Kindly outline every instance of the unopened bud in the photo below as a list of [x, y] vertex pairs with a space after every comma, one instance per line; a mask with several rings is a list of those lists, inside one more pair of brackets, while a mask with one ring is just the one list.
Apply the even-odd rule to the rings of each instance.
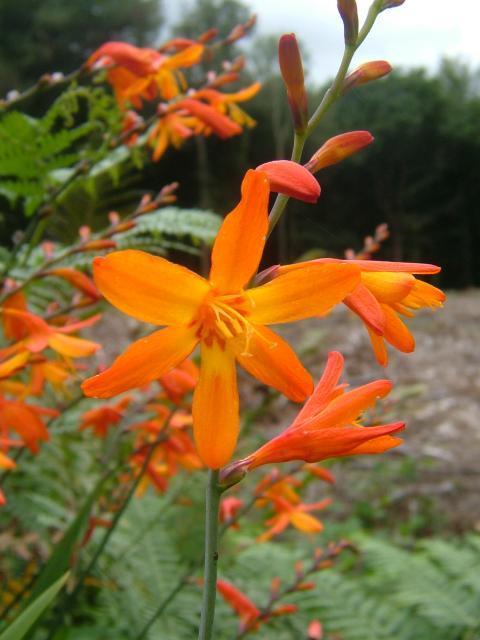
[[243, 459], [232, 463], [225, 467], [220, 474], [219, 485], [222, 490], [225, 490], [241, 482], [247, 473], [249, 461], [248, 459]]
[[355, 45], [357, 40], [359, 24], [358, 19], [357, 5], [355, 0], [337, 0], [337, 6], [344, 25], [344, 39], [346, 45]]
[[377, 61], [371, 61], [363, 64], [355, 70], [345, 77], [343, 88], [343, 93], [345, 93], [354, 87], [360, 85], [377, 80], [389, 74], [392, 70], [391, 66], [387, 61], [379, 60]]
[[112, 248], [116, 248], [116, 242], [112, 240], [100, 239], [98, 240], [93, 240], [86, 243], [79, 251], [85, 252], [87, 251], [102, 250]]
[[120, 216], [118, 212], [114, 211], [110, 211], [108, 215], [109, 221], [112, 226], [117, 226], [120, 221]]
[[210, 41], [215, 38], [218, 34], [218, 30], [214, 28], [210, 28], [199, 36], [198, 38], [198, 42], [201, 43], [205, 43]]
[[383, 2], [380, 8], [380, 11], [384, 11], [384, 10], [397, 7], [401, 5], [406, 1], [404, 0], [383, 0]]
[[295, 131], [302, 131], [306, 128], [308, 117], [308, 102], [304, 82], [304, 76], [302, 60], [295, 34], [292, 33], [281, 36], [278, 50], [280, 70], [287, 90], [287, 96], [293, 119]]
[[337, 163], [360, 150], [371, 143], [374, 138], [368, 131], [352, 131], [330, 138], [312, 157], [304, 166], [313, 174], [326, 167]]

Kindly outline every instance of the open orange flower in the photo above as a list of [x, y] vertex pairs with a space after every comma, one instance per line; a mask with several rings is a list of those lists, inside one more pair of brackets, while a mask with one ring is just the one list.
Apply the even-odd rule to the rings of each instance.
[[221, 113], [227, 115], [234, 121], [240, 125], [250, 128], [254, 127], [256, 123], [249, 115], [238, 106], [238, 102], [248, 101], [256, 95], [261, 88], [261, 84], [257, 82], [235, 93], [223, 93], [211, 88], [205, 88], [198, 91], [194, 94], [194, 98], [205, 100], [215, 109]]
[[100, 344], [81, 338], [68, 335], [93, 324], [99, 320], [100, 316], [96, 315], [85, 320], [69, 324], [62, 327], [53, 326], [46, 323], [41, 317], [26, 311], [4, 308], [2, 313], [11, 323], [15, 324], [17, 333], [25, 337], [14, 344], [0, 350], [0, 357], [7, 357], [13, 354], [25, 351], [33, 353], [38, 353], [49, 347], [63, 356], [75, 358], [89, 356], [102, 347]]
[[[440, 271], [440, 267], [428, 264], [379, 261], [369, 260], [340, 260], [327, 258], [310, 261], [315, 264], [347, 264], [355, 265], [360, 269], [361, 279], [355, 289], [346, 296], [343, 302], [364, 321], [378, 362], [383, 366], [387, 366], [388, 358], [385, 341], [404, 353], [411, 353], [415, 347], [414, 337], [399, 316], [412, 317], [417, 310], [425, 307], [434, 309], [442, 307], [446, 295], [439, 289], [423, 281], [417, 279], [414, 275], [426, 275], [435, 274]], [[299, 263], [292, 265], [280, 266], [274, 273], [279, 275], [303, 268], [306, 263]]]
[[293, 273], [288, 273], [263, 286], [245, 289], [258, 268], [267, 235], [269, 183], [264, 172], [249, 170], [243, 181], [241, 202], [224, 220], [214, 244], [209, 280], [167, 260], [134, 250], [116, 252], [94, 260], [94, 278], [97, 286], [107, 299], [122, 311], [140, 320], [168, 327], [136, 342], [106, 371], [83, 382], [84, 393], [89, 396], [110, 397], [158, 378], [184, 360], [200, 342], [201, 348], [201, 369], [193, 403], [194, 433], [199, 454], [206, 465], [218, 469], [229, 460], [235, 447], [239, 430], [238, 397], [235, 361], [262, 382], [279, 390], [293, 401], [300, 402], [311, 393], [313, 385], [311, 378], [287, 343], [264, 325], [289, 322], [311, 317], [321, 309], [325, 312], [342, 299], [355, 287], [359, 279], [358, 267], [347, 264], [318, 265], [309, 264]]
[[49, 434], [41, 416], [54, 417], [58, 416], [58, 412], [55, 410], [28, 404], [22, 402], [17, 400], [8, 400], [0, 396], [0, 437], [7, 438], [10, 430], [15, 431], [20, 437], [33, 454], [39, 452], [39, 441], [49, 441]]
[[345, 385], [337, 385], [343, 369], [343, 358], [339, 352], [331, 352], [324, 372], [314, 392], [290, 426], [277, 436], [243, 460], [232, 464], [231, 468], [253, 469], [265, 464], [301, 460], [308, 462], [317, 462], [328, 458], [364, 454], [381, 453], [401, 444], [402, 440], [390, 434], [403, 430], [405, 424], [401, 422], [369, 427], [362, 426], [357, 421], [361, 412], [373, 405], [377, 399], [386, 396], [393, 386], [389, 380], [378, 380], [349, 391], [345, 392]]
[[240, 623], [240, 632], [258, 630], [261, 624], [268, 622], [270, 618], [295, 613], [298, 609], [297, 605], [285, 604], [281, 605], [263, 614], [249, 597], [232, 584], [224, 580], [217, 580], [217, 590], [225, 601], [239, 617]]
[[308, 504], [301, 502], [299, 497], [295, 494], [298, 499], [292, 502], [281, 496], [273, 496], [270, 498], [275, 510], [275, 515], [268, 519], [265, 524], [269, 527], [266, 531], [257, 538], [257, 542], [264, 542], [280, 534], [290, 525], [302, 532], [307, 533], [320, 533], [323, 529], [323, 523], [319, 520], [310, 514], [310, 512], [324, 509], [331, 503], [331, 499], [327, 498], [317, 502]]
[[108, 71], [108, 80], [113, 87], [118, 102], [122, 107], [129, 101], [136, 107], [141, 107], [142, 99], [153, 100], [158, 96], [166, 100], [171, 100], [178, 95], [180, 88], [186, 89], [185, 81], [180, 69], [189, 67], [200, 62], [204, 49], [203, 45], [196, 43], [169, 57], [151, 48], [139, 48], [124, 42], [111, 41], [104, 44], [91, 55], [87, 62], [87, 66], [91, 68], [115, 66]]
[[122, 398], [119, 402], [114, 405], [110, 406], [105, 405], [88, 410], [82, 416], [82, 420], [79, 429], [84, 430], [88, 428], [92, 428], [96, 436], [101, 438], [105, 438], [110, 427], [119, 423], [124, 416], [125, 411], [132, 399], [127, 396]]

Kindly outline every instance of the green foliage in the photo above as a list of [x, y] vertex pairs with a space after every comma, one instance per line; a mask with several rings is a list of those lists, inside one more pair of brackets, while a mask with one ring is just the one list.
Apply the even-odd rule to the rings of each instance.
[[120, 115], [112, 97], [100, 87], [89, 88], [74, 85], [60, 95], [42, 118], [37, 119], [16, 111], [8, 112], [0, 119], [0, 192], [13, 207], [19, 198], [23, 201], [25, 214], [30, 217], [72, 175], [65, 170], [82, 160], [89, 163], [97, 161], [108, 152], [102, 136], [105, 127], [114, 132], [119, 127]]
[[119, 248], [137, 248], [156, 253], [165, 254], [169, 250], [179, 250], [183, 252], [198, 255], [202, 247], [211, 245], [218, 231], [221, 221], [221, 217], [211, 212], [195, 209], [180, 209], [176, 207], [166, 207], [150, 213], [139, 219], [136, 227], [118, 237]]
[[130, 40], [136, 44], [149, 43], [156, 37], [161, 23], [162, 9], [162, 0], [72, 0], [68, 2], [61, 0], [3, 0], [0, 4], [0, 29], [3, 35], [0, 45], [0, 92], [3, 93], [13, 88], [21, 89], [37, 80], [39, 76], [46, 72], [59, 71], [70, 72], [83, 63], [89, 53], [107, 40]]
[[49, 605], [63, 586], [68, 578], [69, 572], [67, 572], [32, 602], [7, 628], [0, 636], [0, 640], [21, 640], [31, 628]]

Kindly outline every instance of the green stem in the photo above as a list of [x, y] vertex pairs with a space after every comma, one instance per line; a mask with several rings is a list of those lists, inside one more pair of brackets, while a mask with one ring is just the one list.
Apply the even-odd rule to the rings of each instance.
[[205, 524], [205, 560], [203, 596], [201, 618], [198, 640], [211, 640], [214, 620], [215, 609], [218, 553], [219, 506], [221, 493], [220, 488], [218, 484], [219, 474], [218, 470], [209, 470], [208, 481], [206, 493]]
[[[269, 237], [276, 226], [282, 215], [289, 198], [290, 197], [280, 194], [278, 194], [269, 216], [269, 227], [267, 235], [267, 239]], [[302, 155], [304, 145], [307, 138], [307, 132], [295, 132], [294, 137], [294, 142], [291, 156], [291, 160], [295, 162], [300, 162]]]
[[[304, 132], [295, 132], [293, 149], [291, 156], [291, 160], [295, 162], [300, 162], [302, 157], [303, 149], [306, 141], [316, 128], [329, 109], [341, 95], [345, 78], [349, 68], [352, 59], [356, 51], [363, 42], [372, 28], [380, 10], [381, 0], [374, 0], [370, 8], [362, 28], [359, 33], [356, 43], [350, 45], [346, 45], [341, 62], [336, 75], [331, 85], [324, 95], [319, 105], [310, 119], [307, 128]], [[288, 196], [278, 194], [269, 216], [269, 226], [267, 237], [268, 238], [278, 223], [289, 200]]]

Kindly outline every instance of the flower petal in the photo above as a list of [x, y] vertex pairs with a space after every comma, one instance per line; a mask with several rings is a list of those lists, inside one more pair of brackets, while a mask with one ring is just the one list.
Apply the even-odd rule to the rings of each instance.
[[227, 215], [218, 233], [212, 252], [212, 265], [210, 275], [211, 283], [222, 293], [237, 292], [245, 286], [257, 270], [264, 248], [268, 226], [268, 208], [269, 186], [267, 178], [264, 174], [250, 170], [246, 174], [242, 184], [242, 197], [240, 202], [234, 210]]
[[[295, 428], [311, 428], [320, 429], [330, 427], [341, 427], [345, 425], [353, 423], [363, 411], [373, 405], [377, 399], [382, 398], [390, 392], [392, 388], [392, 383], [388, 380], [377, 380], [347, 392], [333, 399], [329, 404], [324, 411], [304, 422], [297, 424]], [[288, 430], [292, 429], [291, 425]]]
[[316, 203], [320, 194], [321, 189], [319, 184], [312, 174], [304, 167], [296, 162], [285, 160], [276, 160], [258, 166], [256, 170], [266, 173], [270, 184], [270, 191], [277, 192], [310, 203]]
[[312, 516], [298, 510], [294, 511], [290, 514], [290, 520], [292, 525], [299, 530], [306, 533], [317, 533], [323, 530], [323, 524], [319, 520]]
[[382, 308], [384, 312], [386, 321], [385, 325], [384, 334], [385, 339], [393, 346], [404, 353], [410, 353], [414, 351], [415, 347], [415, 341], [413, 336], [407, 327], [390, 306], [382, 304]]
[[101, 348], [101, 344], [80, 338], [70, 336], [59, 333], [53, 333], [48, 340], [48, 344], [52, 349], [65, 356], [74, 358], [79, 357], [85, 357], [91, 355]]
[[191, 320], [209, 289], [207, 281], [188, 269], [170, 262], [166, 259], [135, 250], [125, 250], [111, 253], [104, 257], [94, 258], [94, 275], [95, 283], [108, 301], [125, 313], [143, 321], [159, 325], [187, 324]]
[[361, 277], [361, 281], [369, 290], [379, 302], [386, 303], [392, 303], [401, 301], [406, 297], [413, 288], [415, 283], [415, 279], [413, 275], [401, 272], [364, 272]]
[[185, 359], [193, 350], [198, 340], [192, 331], [184, 327], [171, 327], [155, 332], [149, 336], [141, 339], [130, 345], [124, 353], [118, 357], [110, 368], [103, 372], [86, 380], [81, 386], [86, 396], [107, 398], [117, 395], [127, 390], [141, 386], [158, 378]]
[[348, 307], [355, 313], [372, 329], [379, 334], [383, 333], [384, 323], [384, 315], [377, 299], [369, 289], [361, 281], [350, 295], [346, 297], [343, 302]]
[[239, 343], [233, 345], [236, 350], [236, 356], [240, 364], [252, 375], [265, 384], [273, 387], [295, 402], [302, 402], [313, 391], [313, 382], [311, 377], [287, 342], [277, 334], [265, 327], [256, 327], [255, 331], [246, 344], [244, 339]]
[[295, 460], [303, 460], [307, 462], [316, 462], [330, 458], [349, 455], [354, 451], [368, 453], [372, 452], [366, 446], [363, 452], [359, 447], [365, 443], [404, 429], [405, 424], [400, 422], [391, 424], [373, 427], [347, 426], [343, 428], [333, 427], [318, 429], [314, 427], [288, 430], [264, 445], [247, 458], [249, 470], [265, 464], [285, 462]]
[[369, 335], [372, 347], [377, 361], [381, 366], [386, 367], [388, 363], [388, 352], [386, 346], [384, 337], [377, 334], [367, 326], [367, 330]]
[[207, 466], [213, 469], [218, 469], [229, 461], [236, 445], [239, 429], [239, 404], [236, 377], [235, 358], [233, 352], [223, 348], [215, 341], [211, 346], [202, 343], [200, 376], [194, 395], [193, 405], [194, 435], [198, 453], [200, 457]]
[[317, 264], [309, 262], [290, 271], [286, 271], [266, 284], [249, 290], [246, 294], [252, 305], [252, 310], [248, 319], [257, 324], [269, 324], [289, 322], [323, 314], [330, 310], [334, 305], [342, 301], [355, 287], [359, 283], [360, 275], [358, 268], [347, 264]]
[[301, 410], [290, 427], [291, 428], [300, 423], [305, 421], [319, 413], [325, 408], [330, 401], [339, 381], [343, 369], [344, 359], [341, 353], [334, 351], [329, 353], [327, 363], [324, 371], [313, 393]]

